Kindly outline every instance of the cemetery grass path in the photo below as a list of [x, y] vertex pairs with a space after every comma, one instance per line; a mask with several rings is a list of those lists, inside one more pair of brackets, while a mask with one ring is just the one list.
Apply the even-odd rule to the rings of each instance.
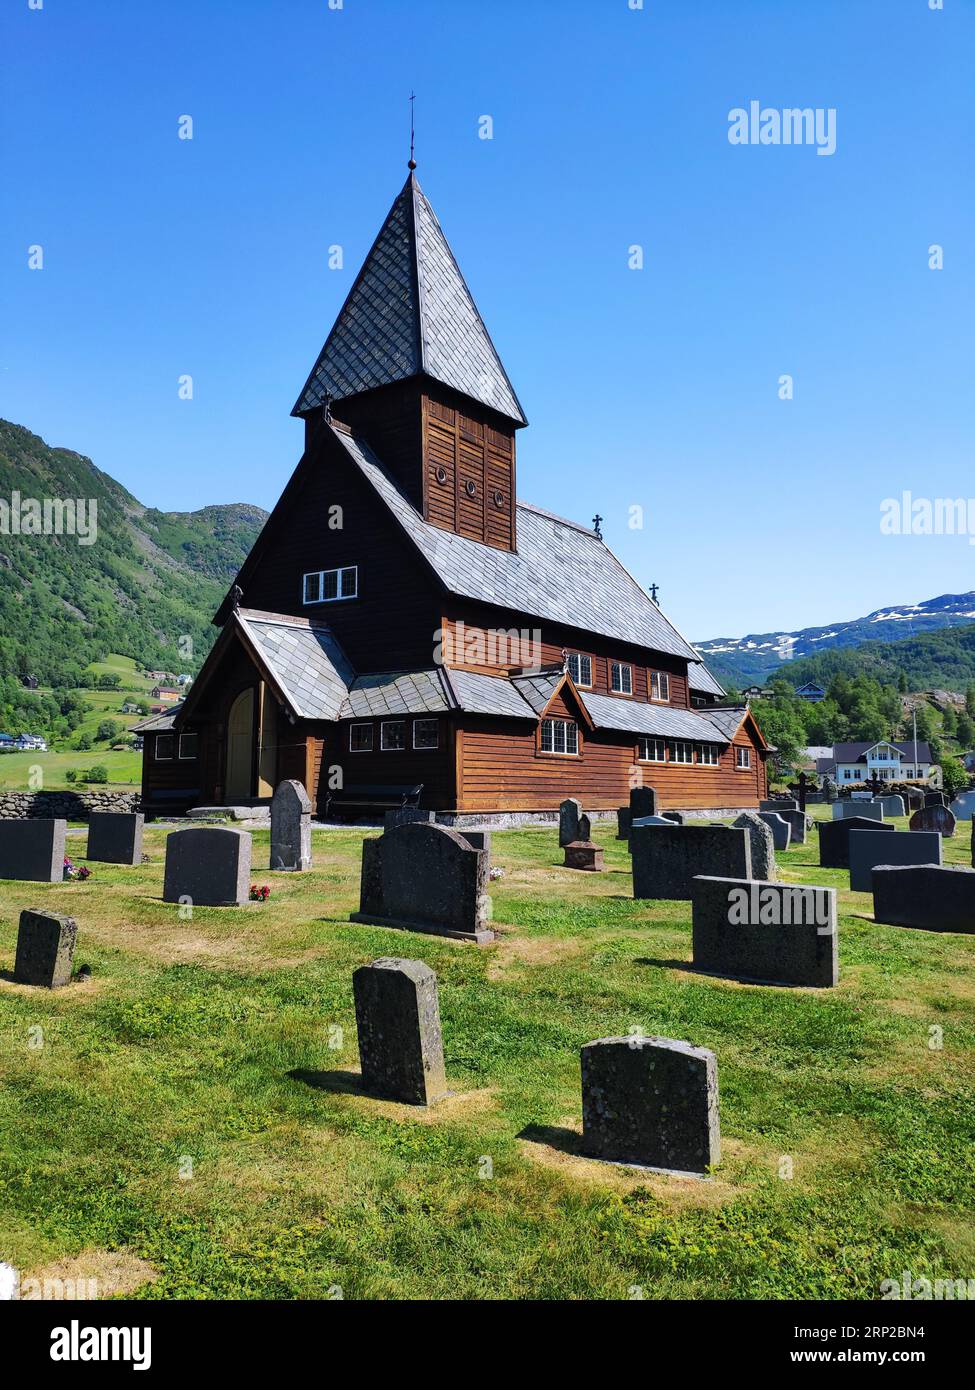
[[[690, 971], [690, 904], [633, 902], [627, 850], [607, 821], [594, 828], [610, 871], [600, 876], [561, 869], [554, 828], [495, 833], [494, 858], [506, 875], [491, 886], [501, 941], [486, 949], [354, 923], [362, 830], [315, 832], [315, 869], [304, 875], [253, 873], [273, 890], [269, 904], [197, 911], [188, 923], [161, 900], [164, 828], [146, 829], [147, 865], [127, 870], [97, 863], [91, 881], [54, 886], [0, 882], [0, 973], [12, 969], [19, 910], [32, 905], [74, 912], [81, 926], [75, 965], [90, 964], [93, 978], [52, 994], [0, 982], [0, 1257], [26, 1274], [64, 1266], [95, 1274], [116, 1251], [141, 1273], [135, 1297], [448, 1299], [877, 1298], [882, 1279], [975, 1277], [974, 938], [874, 925], [868, 896], [840, 892], [840, 988], [821, 992], [738, 985]], [[713, 1048], [719, 1059], [723, 1161], [711, 1183], [657, 1178], [580, 1157], [579, 1045], [633, 1028]], [[427, 1112], [358, 1095], [351, 970], [383, 954], [422, 958], [438, 973], [451, 1100]], [[815, 838], [778, 858], [785, 879], [844, 888], [846, 872], [818, 869]], [[946, 846], [948, 862], [966, 862], [967, 823]], [[267, 863], [268, 832], [256, 832], [254, 863]]]

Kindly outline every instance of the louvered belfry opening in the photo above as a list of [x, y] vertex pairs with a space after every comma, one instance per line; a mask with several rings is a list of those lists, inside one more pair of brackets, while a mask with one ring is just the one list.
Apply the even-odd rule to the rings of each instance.
[[421, 515], [436, 526], [502, 549], [515, 549], [515, 430], [526, 423], [523, 411], [432, 208], [412, 171], [382, 226], [292, 412], [305, 418], [309, 437], [327, 407], [332, 417], [363, 437]]

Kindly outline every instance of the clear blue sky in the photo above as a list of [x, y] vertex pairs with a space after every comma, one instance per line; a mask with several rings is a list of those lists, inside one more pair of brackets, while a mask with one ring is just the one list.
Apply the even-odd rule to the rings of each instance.
[[[532, 423], [519, 434], [519, 494], [585, 523], [599, 510], [607, 539], [642, 583], [659, 582], [664, 608], [692, 639], [798, 627], [975, 586], [975, 549], [963, 538], [884, 537], [879, 532], [880, 501], [906, 488], [925, 496], [972, 496], [974, 5], [968, 0], [842, 0], [649, 0], [635, 12], [625, 0], [348, 0], [336, 11], [324, 0], [43, 0], [3, 0], [0, 412], [53, 442], [85, 453], [148, 504], [178, 510], [237, 500], [272, 506], [301, 451], [301, 427], [288, 413], [362, 259], [406, 173], [409, 90], [416, 89], [418, 171]], [[729, 144], [728, 111], [754, 100], [767, 107], [836, 107], [837, 150]], [[929, 244], [944, 245], [945, 270], [928, 270]], [[330, 244], [345, 247], [345, 270], [327, 269]], [[627, 248], [644, 246], [645, 270], [628, 270]], [[26, 268], [31, 244], [44, 246], [44, 270]], [[194, 400], [177, 399], [182, 373], [194, 376]], [[645, 507], [645, 529], [628, 529], [630, 506]], [[178, 117], [193, 117], [194, 140], [177, 139]], [[779, 400], [778, 378], [793, 375], [795, 399]], [[493, 116], [494, 140], [478, 139], [478, 117]]]

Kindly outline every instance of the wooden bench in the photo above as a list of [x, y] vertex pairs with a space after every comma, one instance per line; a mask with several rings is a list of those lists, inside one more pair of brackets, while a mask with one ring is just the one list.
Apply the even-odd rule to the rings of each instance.
[[342, 789], [329, 792], [325, 805], [325, 815], [328, 816], [349, 810], [376, 810], [397, 809], [408, 806], [418, 806], [423, 784], [410, 785], [396, 784], [350, 784]]

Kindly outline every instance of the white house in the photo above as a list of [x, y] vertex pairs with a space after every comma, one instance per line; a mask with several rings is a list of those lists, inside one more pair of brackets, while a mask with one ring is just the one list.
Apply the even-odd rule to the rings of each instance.
[[835, 745], [829, 758], [816, 758], [816, 770], [821, 775], [828, 773], [841, 786], [862, 783], [875, 778], [892, 782], [911, 781], [928, 782], [934, 766], [929, 745], [923, 741], [893, 742], [883, 740], [873, 743], [843, 743]]

